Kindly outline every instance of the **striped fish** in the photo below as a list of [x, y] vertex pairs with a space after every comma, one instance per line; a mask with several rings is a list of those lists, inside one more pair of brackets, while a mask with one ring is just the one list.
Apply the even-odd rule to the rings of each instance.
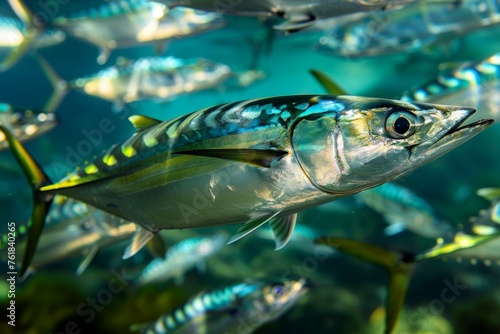
[[179, 334], [183, 333], [226, 334], [249, 334], [265, 323], [276, 319], [293, 306], [297, 301], [308, 289], [304, 279], [268, 284], [262, 282], [248, 283], [242, 283], [211, 292], [201, 293], [182, 306], [163, 316], [143, 329], [142, 334]]
[[36, 195], [28, 245], [22, 268], [26, 268], [32, 258], [53, 196], [59, 194], [76, 199], [141, 226], [129, 248], [132, 255], [159, 230], [216, 226], [246, 222], [229, 241], [236, 241], [268, 222], [274, 230], [277, 250], [285, 245], [293, 232], [298, 211], [323, 204], [393, 180], [433, 160], [465, 142], [492, 124], [491, 119], [460, 126], [476, 110], [469, 108], [405, 102], [384, 99], [348, 96], [321, 96], [299, 95], [266, 98], [236, 102], [208, 108], [164, 122], [141, 116], [130, 117], [138, 132], [122, 143], [114, 146], [83, 168], [77, 170], [58, 182], [52, 183], [35, 161], [8, 130], [0, 124], [0, 129], [6, 136], [13, 153], [25, 172]]
[[228, 238], [227, 234], [221, 232], [211, 236], [188, 238], [172, 246], [166, 253], [164, 259], [158, 258], [149, 263], [136, 280], [137, 284], [142, 285], [154, 282], [166, 281], [172, 278], [181, 278], [187, 271], [218, 252], [225, 244]]
[[412, 101], [423, 101], [437, 103], [462, 103], [467, 105], [471, 105], [481, 111], [481, 117], [490, 117], [496, 120], [500, 120], [500, 53], [496, 53], [488, 58], [474, 62], [467, 62], [453, 69], [447, 69], [443, 71], [434, 79], [417, 88], [405, 93], [402, 97], [403, 100]]

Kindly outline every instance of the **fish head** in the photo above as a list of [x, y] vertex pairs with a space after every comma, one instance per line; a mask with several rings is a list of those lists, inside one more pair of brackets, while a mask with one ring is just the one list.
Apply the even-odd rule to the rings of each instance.
[[463, 126], [459, 126], [476, 111], [472, 108], [421, 103], [412, 103], [394, 100], [348, 96], [341, 96], [334, 98], [316, 96], [315, 112], [306, 113], [295, 121], [291, 135], [291, 140], [294, 154], [309, 180], [319, 189], [337, 196], [346, 196], [391, 181], [428, 163], [462, 144], [492, 124], [493, 120], [482, 120]]
[[264, 285], [262, 289], [262, 300], [261, 298], [262, 306], [261, 304], [262, 310], [264, 310], [268, 320], [274, 319], [283, 313], [287, 311], [290, 307], [294, 305], [297, 300], [308, 290], [307, 284], [307, 280], [303, 278], [300, 279], [292, 280], [287, 280]]
[[[4, 104], [0, 104], [0, 123], [6, 126], [13, 134], [17, 138], [21, 141], [25, 141], [32, 138], [39, 136], [53, 129], [58, 123], [55, 113], [49, 113], [30, 110], [26, 110], [12, 107], [11, 105], [2, 103]], [[3, 134], [0, 134], [0, 149], [7, 148], [7, 143]]]

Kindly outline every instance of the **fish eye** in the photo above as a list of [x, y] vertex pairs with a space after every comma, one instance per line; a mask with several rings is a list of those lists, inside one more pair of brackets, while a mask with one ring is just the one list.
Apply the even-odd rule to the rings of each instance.
[[283, 285], [279, 284], [277, 284], [272, 287], [273, 294], [279, 297], [284, 293], [284, 289]]
[[403, 111], [395, 111], [387, 118], [385, 127], [386, 131], [392, 138], [399, 139], [407, 138], [415, 132], [417, 128], [417, 117], [413, 114], [409, 112]]

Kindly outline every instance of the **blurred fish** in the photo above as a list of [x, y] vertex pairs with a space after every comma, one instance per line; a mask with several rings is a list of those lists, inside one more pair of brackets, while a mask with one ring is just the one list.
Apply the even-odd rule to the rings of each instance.
[[219, 0], [214, 2], [213, 0], [157, 0], [171, 7], [182, 6], [209, 11], [213, 11], [224, 14], [233, 15], [270, 17], [279, 17], [287, 20], [284, 23], [274, 26], [275, 29], [284, 30], [290, 32], [298, 31], [309, 27], [319, 20], [360, 12], [379, 10], [385, 10], [398, 7], [414, 1], [415, 0], [361, 0], [357, 1], [333, 0], [255, 0], [251, 1], [235, 0]]
[[[29, 109], [28, 110], [17, 108], [5, 103], [0, 103], [0, 124], [9, 129], [16, 138], [21, 142], [23, 142], [35, 138], [44, 134], [56, 127], [58, 123], [56, 113], [36, 111]], [[0, 151], [8, 147], [8, 144], [4, 135], [0, 133]]]
[[[99, 47], [101, 51], [97, 61], [103, 65], [109, 57], [111, 50], [124, 45], [129, 45], [134, 43], [138, 43], [157, 29], [160, 19], [165, 15], [167, 8], [163, 5], [158, 3], [141, 0], [121, 0], [107, 2], [102, 4], [98, 7], [94, 7], [66, 16], [58, 16], [45, 23], [55, 28], [60, 29], [71, 35], [84, 40]], [[36, 17], [30, 7], [26, 4], [24, 0], [9, 0], [12, 7], [21, 19], [28, 24], [33, 21]], [[46, 26], [34, 25], [34, 29], [41, 30]]]
[[35, 34], [28, 30], [22, 22], [14, 18], [4, 16], [0, 16], [0, 55], [2, 55], [2, 61], [0, 64], [0, 71], [6, 70], [13, 66], [30, 48], [37, 49], [56, 45], [64, 41], [66, 35], [61, 31], [53, 30], [49, 29], [43, 32], [41, 35]]
[[234, 242], [269, 222], [275, 234], [276, 248], [282, 248], [292, 235], [298, 211], [323, 204], [393, 180], [437, 158], [468, 140], [491, 125], [493, 121], [487, 120], [460, 126], [476, 110], [469, 108], [405, 102], [367, 97], [296, 95], [241, 101], [208, 108], [164, 122], [142, 116], [129, 117], [138, 132], [120, 145], [116, 145], [87, 165], [53, 184], [32, 157], [4, 126], [0, 126], [34, 191], [34, 208], [27, 249], [22, 268], [26, 269], [31, 260], [44, 225], [46, 213], [55, 194], [68, 196], [142, 226], [128, 249], [128, 256], [134, 254], [161, 229], [208, 227], [246, 222], [229, 241]]
[[[63, 197], [57, 196], [47, 218], [47, 226], [40, 238], [36, 253], [25, 277], [40, 267], [68, 258], [83, 256], [82, 261], [76, 272], [79, 275], [83, 273], [95, 256], [101, 249], [131, 237], [137, 229], [135, 224], [96, 209], [84, 203]], [[26, 227], [19, 227], [18, 243], [16, 256], [21, 258], [27, 241], [21, 238], [26, 232]], [[6, 246], [6, 239], [3, 235], [0, 250]]]
[[[463, 242], [477, 235], [481, 236], [496, 235], [500, 235], [500, 188], [485, 188], [478, 190], [478, 194], [493, 202], [488, 209], [480, 211], [477, 216], [470, 218], [468, 224], [464, 224], [463, 230], [458, 232], [454, 237], [452, 242], [457, 243]], [[458, 262], [468, 260], [472, 265], [480, 262], [486, 265], [490, 265], [494, 263], [500, 266], [500, 237], [495, 237], [489, 241], [473, 248], [459, 250], [444, 257], [446, 259], [453, 259]]]
[[387, 183], [377, 187], [361, 192], [356, 196], [362, 200], [366, 205], [383, 215], [387, 223], [391, 225], [386, 231], [387, 234], [393, 234], [398, 233], [406, 229], [424, 237], [433, 238], [443, 237], [455, 231], [451, 224], [440, 216], [436, 210], [431, 205], [408, 189], [393, 183]]
[[411, 4], [398, 10], [377, 12], [362, 18], [358, 21], [335, 24], [320, 38], [319, 50], [338, 56], [347, 57], [360, 57], [384, 55], [400, 52], [414, 52], [436, 45], [452, 41], [458, 37], [479, 29], [491, 27], [500, 23], [500, 0], [487, 1], [475, 0], [451, 1], [422, 0]]
[[174, 277], [180, 283], [186, 272], [195, 266], [203, 264], [203, 261], [215, 254], [225, 245], [228, 238], [227, 233], [219, 233], [206, 237], [198, 237], [186, 239], [171, 247], [166, 253], [164, 259], [158, 258], [149, 263], [136, 280], [137, 284], [142, 285], [154, 282], [166, 281]]
[[116, 65], [104, 69], [92, 75], [75, 79], [68, 84], [64, 81], [42, 57], [38, 57], [42, 67], [54, 86], [64, 86], [65, 88], [59, 91], [57, 98], [60, 102], [69, 89], [76, 89], [89, 95], [96, 96], [114, 102], [113, 110], [121, 110], [125, 104], [149, 99], [155, 101], [169, 101], [180, 95], [213, 88], [218, 86], [232, 75], [231, 69], [226, 65], [201, 58], [185, 59], [170, 57], [157, 57], [141, 58], [137, 60], [130, 60], [123, 58], [119, 58]]
[[218, 334], [249, 334], [262, 325], [279, 317], [293, 306], [297, 301], [308, 290], [305, 279], [289, 280], [283, 282], [268, 284], [262, 282], [244, 283], [231, 286], [211, 292], [201, 293], [189, 301], [183, 306], [176, 309], [170, 313], [162, 316], [156, 321], [144, 328], [141, 332], [145, 334], [166, 333], [172, 334], [191, 333]]
[[485, 59], [474, 62], [467, 62], [453, 69], [448, 68], [440, 72], [436, 78], [409, 92], [404, 93], [401, 99], [411, 101], [425, 101], [444, 104], [451, 103], [462, 103], [467, 105], [471, 105], [482, 111], [476, 116], [485, 117], [490, 117], [496, 120], [500, 120], [500, 53], [497, 53]]

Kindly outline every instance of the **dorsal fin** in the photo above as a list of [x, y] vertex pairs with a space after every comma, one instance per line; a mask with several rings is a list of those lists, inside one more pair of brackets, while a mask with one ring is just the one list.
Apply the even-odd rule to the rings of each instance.
[[147, 116], [137, 115], [133, 115], [128, 118], [129, 120], [137, 131], [142, 131], [151, 127], [158, 124], [162, 123], [161, 121]]

